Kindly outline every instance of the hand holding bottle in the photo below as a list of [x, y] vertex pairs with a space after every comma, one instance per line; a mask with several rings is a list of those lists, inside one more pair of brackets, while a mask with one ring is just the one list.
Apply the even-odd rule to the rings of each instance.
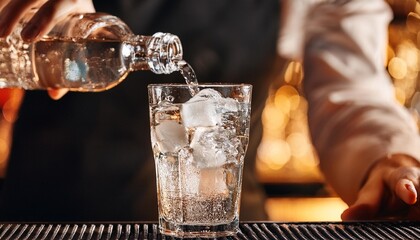
[[91, 1], [73, 0], [51, 0], [47, 1], [23, 0], [13, 0], [9, 2], [0, 0], [2, 8], [0, 12], [0, 42], [0, 48], [6, 49], [0, 53], [0, 72], [2, 76], [0, 83], [0, 88], [20, 88], [28, 90], [47, 90], [53, 99], [58, 99], [67, 91], [91, 92], [108, 90], [123, 81], [129, 72], [141, 70], [149, 70], [157, 74], [167, 74], [177, 71], [185, 72], [184, 69], [189, 65], [182, 61], [182, 46], [178, 37], [172, 34], [158, 32], [151, 36], [137, 35], [119, 18], [106, 13], [96, 13]]
[[[19, 23], [26, 14], [33, 9], [39, 9], [22, 30], [21, 35], [23, 40], [30, 42], [38, 39], [50, 31], [54, 26], [58, 22], [71, 13], [82, 12], [95, 12], [93, 4], [91, 0], [47, 0], [49, 1], [41, 0], [0, 0], [0, 38], [3, 38], [12, 33], [17, 24]], [[52, 99], [60, 99], [67, 91], [66, 89], [51, 89], [47, 91]]]
[[341, 216], [343, 220], [378, 219], [388, 218], [399, 219], [407, 219], [418, 220], [420, 215], [420, 204], [417, 198], [420, 189], [420, 185], [419, 181], [420, 177], [419, 163], [415, 160], [405, 155], [393, 155], [386, 158], [379, 160], [372, 168], [367, 178], [365, 183], [360, 190], [356, 202], [351, 205]]

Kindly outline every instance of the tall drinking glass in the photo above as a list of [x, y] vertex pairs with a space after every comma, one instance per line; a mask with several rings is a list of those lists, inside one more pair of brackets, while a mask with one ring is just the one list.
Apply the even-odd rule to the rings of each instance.
[[153, 84], [148, 86], [150, 113], [151, 139], [156, 168], [159, 218], [159, 227], [162, 234], [180, 237], [218, 237], [232, 235], [238, 231], [239, 219], [239, 207], [241, 192], [242, 172], [249, 136], [252, 85], [243, 84], [212, 84], [198, 85], [198, 90], [194, 90], [189, 84]]

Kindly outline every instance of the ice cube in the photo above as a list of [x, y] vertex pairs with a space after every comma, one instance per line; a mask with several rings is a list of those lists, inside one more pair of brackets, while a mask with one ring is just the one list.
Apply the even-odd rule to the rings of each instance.
[[217, 110], [217, 99], [220, 99], [221, 97], [220, 93], [212, 89], [203, 89], [188, 101], [182, 105], [181, 110], [181, 115], [183, 123], [186, 127], [196, 127], [200, 126], [203, 127], [216, 126], [220, 121], [220, 114]]
[[219, 111], [222, 113], [231, 112], [237, 112], [238, 110], [238, 101], [232, 98], [221, 98], [218, 102], [219, 107]]
[[226, 194], [228, 193], [228, 189], [226, 183], [226, 178], [224, 170], [222, 167], [218, 167], [220, 168], [205, 168], [200, 170], [199, 195], [203, 196], [207, 195], [222, 194]]
[[186, 147], [181, 149], [178, 153], [179, 167], [179, 176], [181, 180], [181, 185], [183, 189], [183, 194], [194, 195], [198, 195], [203, 196], [215, 194], [228, 194], [228, 189], [226, 177], [226, 174], [222, 166], [212, 167], [201, 166], [197, 166], [194, 158], [193, 149]]
[[195, 165], [199, 168], [204, 168], [215, 167], [223, 165], [226, 161], [226, 155], [222, 146], [221, 141], [227, 140], [224, 135], [224, 130], [216, 127], [200, 127], [196, 128], [192, 138], [190, 146], [193, 150], [193, 160]]
[[222, 124], [222, 114], [229, 112], [238, 112], [238, 103], [235, 99], [229, 98], [223, 98], [220, 93], [213, 89], [208, 88], [202, 90], [198, 93], [192, 98], [188, 101], [182, 105], [180, 114], [184, 125], [189, 128], [196, 127], [210, 127], [220, 125]]
[[188, 148], [183, 148], [178, 152], [179, 166], [180, 172], [179, 176], [181, 179], [182, 193], [190, 195], [197, 195], [204, 196], [218, 193], [219, 194], [223, 194], [228, 192], [228, 187], [226, 183], [226, 175], [224, 171], [223, 167], [215, 167], [205, 168], [199, 167], [194, 164], [194, 158], [192, 153], [192, 149]]
[[157, 123], [159, 123], [166, 120], [179, 120], [180, 116], [179, 110], [180, 111], [179, 107], [166, 102], [162, 102], [156, 110], [154, 114], [154, 121]]
[[155, 126], [154, 133], [152, 138], [159, 147], [161, 152], [175, 152], [188, 144], [187, 139], [187, 135], [184, 126], [177, 121], [163, 120], [159, 124]]
[[234, 130], [214, 127], [208, 128], [205, 127], [196, 129], [192, 136], [190, 146], [193, 152], [193, 163], [199, 168], [217, 167], [225, 164], [238, 162], [243, 160], [244, 154], [244, 149], [241, 141], [238, 136], [236, 136]]

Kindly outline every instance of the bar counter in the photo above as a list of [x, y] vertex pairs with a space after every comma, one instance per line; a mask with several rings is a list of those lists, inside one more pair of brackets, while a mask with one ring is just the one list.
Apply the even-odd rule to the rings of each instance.
[[[258, 240], [295, 239], [293, 240], [308, 239], [320, 240], [325, 239], [416, 239], [420, 239], [420, 222], [396, 221], [388, 222], [240, 222], [240, 231], [234, 236], [218, 239], [245, 239]], [[172, 237], [162, 236], [158, 231], [158, 225], [154, 222], [146, 222], [140, 223], [130, 222], [128, 223], [97, 222], [93, 223], [0, 223], [0, 239], [20, 240], [55, 239], [60, 240], [64, 239], [91, 240], [120, 240], [143, 239], [177, 239]]]

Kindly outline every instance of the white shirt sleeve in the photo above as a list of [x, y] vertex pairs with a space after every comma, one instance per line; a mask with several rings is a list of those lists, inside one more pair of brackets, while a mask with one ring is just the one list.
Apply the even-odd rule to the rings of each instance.
[[[394, 88], [384, 65], [387, 44], [388, 26], [392, 13], [384, 0], [343, 0], [327, 1], [289, 0], [296, 5], [301, 4], [298, 11], [293, 12], [299, 17], [294, 16], [295, 20], [285, 22], [284, 36], [293, 29], [300, 30], [299, 34], [291, 35], [278, 45], [280, 52], [287, 57], [302, 59], [304, 67], [304, 91], [309, 103], [308, 118], [312, 140], [320, 160], [320, 166], [327, 180], [339, 195], [349, 204], [353, 203], [367, 172], [375, 161], [390, 154], [401, 153], [420, 159], [420, 140], [417, 127], [409, 112], [395, 100]], [[289, 47], [292, 42], [299, 45], [294, 48]]]

